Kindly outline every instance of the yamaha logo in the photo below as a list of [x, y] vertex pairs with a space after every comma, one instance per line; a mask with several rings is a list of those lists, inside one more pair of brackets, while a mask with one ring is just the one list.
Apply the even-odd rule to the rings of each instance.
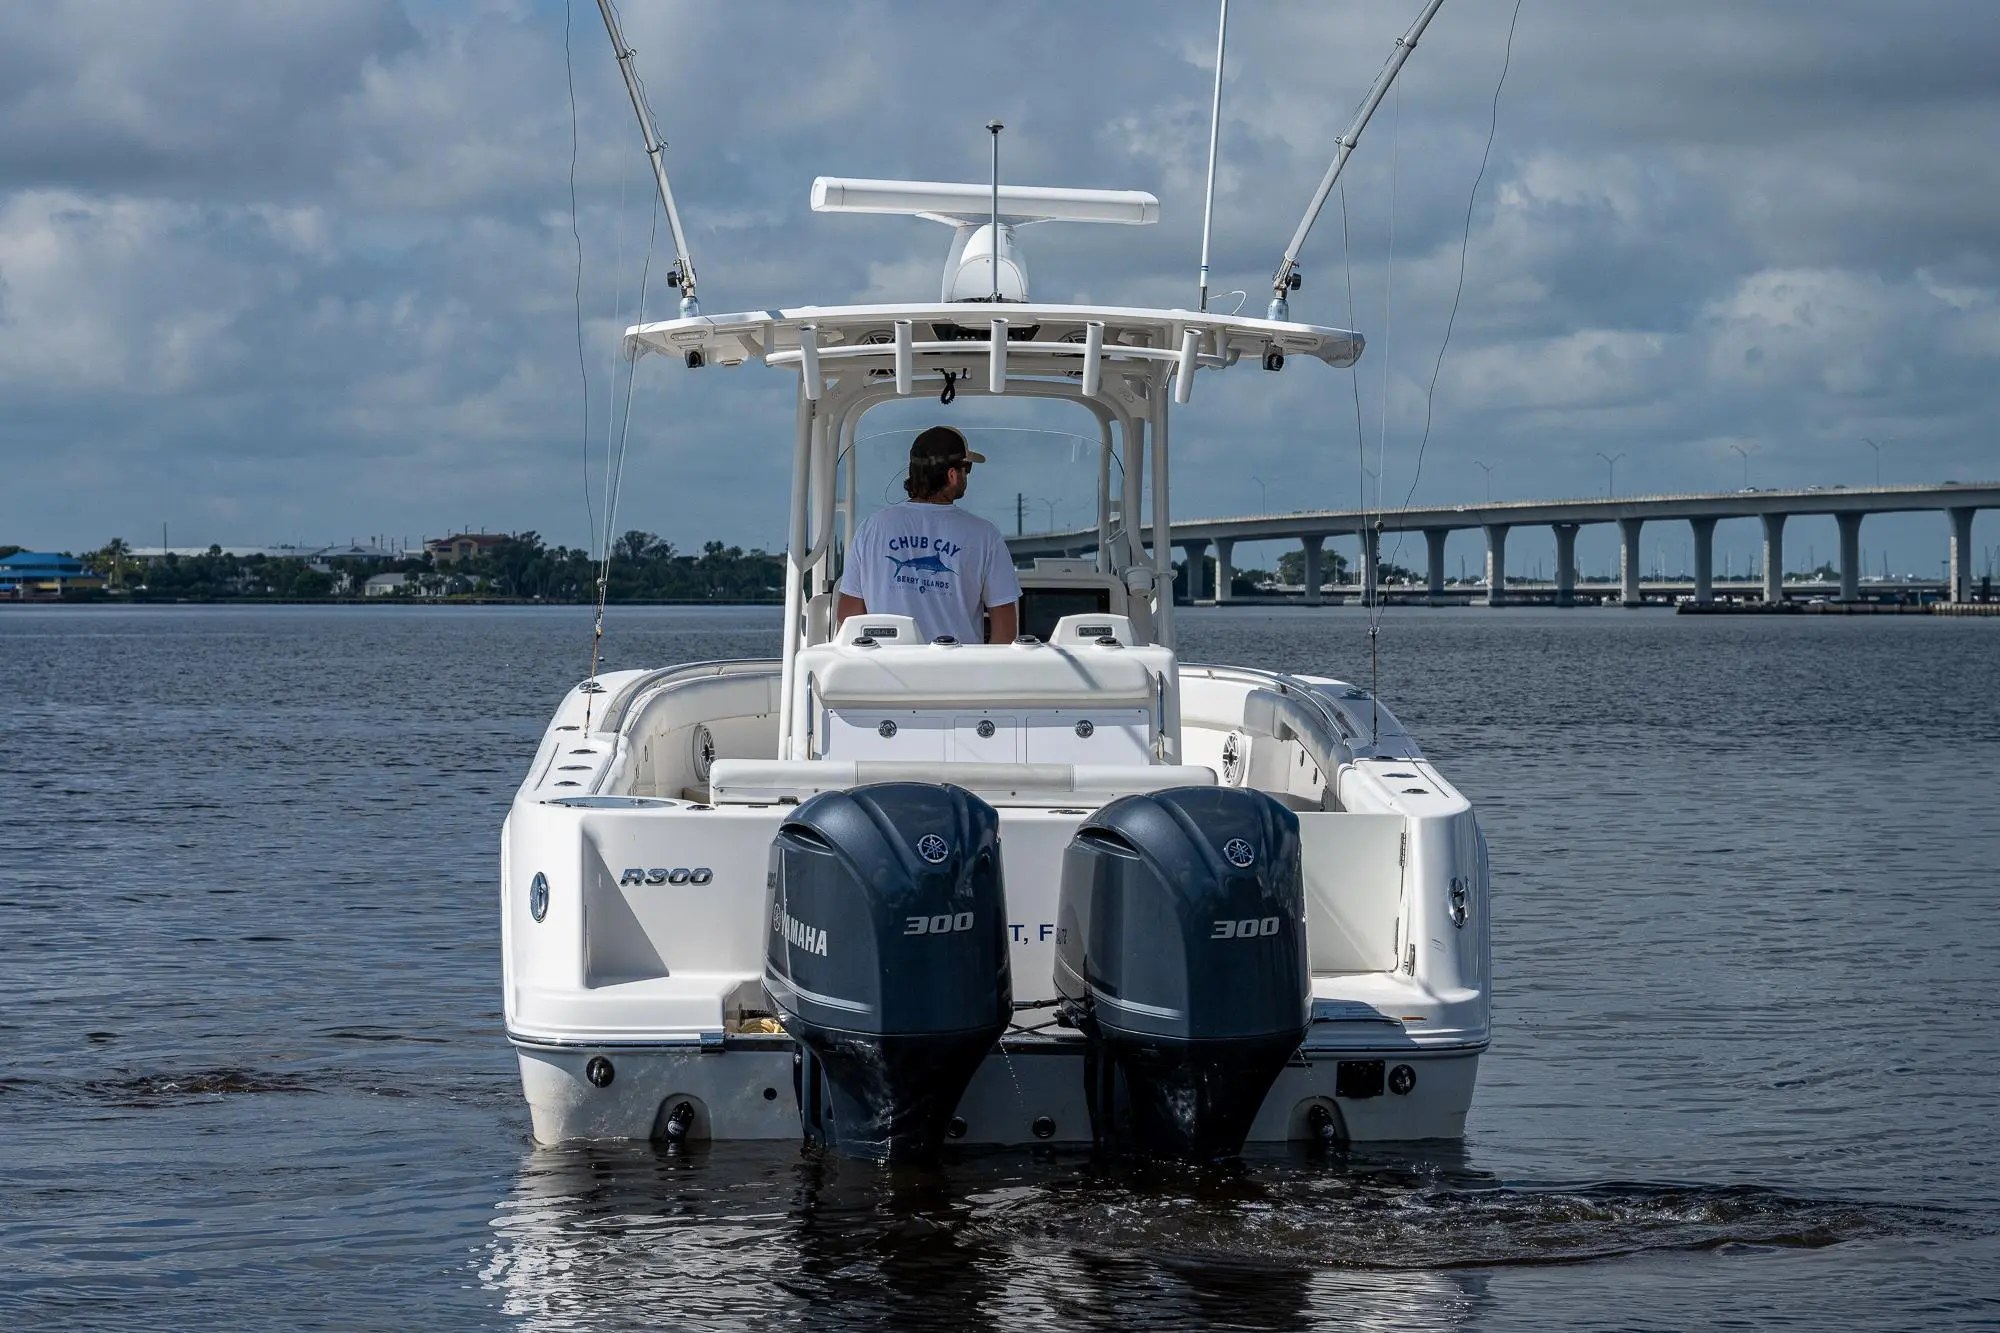
[[916, 844], [916, 850], [925, 861], [933, 865], [942, 863], [949, 854], [949, 846], [941, 836], [933, 833], [924, 836]]
[[1246, 869], [1252, 865], [1255, 859], [1254, 848], [1243, 838], [1236, 838], [1230, 840], [1222, 849], [1224, 857], [1233, 866], [1239, 869]]

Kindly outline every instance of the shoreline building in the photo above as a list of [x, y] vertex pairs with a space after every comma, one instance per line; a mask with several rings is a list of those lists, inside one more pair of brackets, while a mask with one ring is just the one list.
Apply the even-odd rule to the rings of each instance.
[[424, 540], [424, 548], [440, 567], [455, 564], [461, 560], [481, 556], [513, 538], [507, 534], [473, 533], [457, 533], [447, 537]]
[[21, 551], [0, 558], [0, 598], [15, 600], [61, 599], [68, 591], [102, 589], [105, 582], [103, 577], [89, 570], [79, 558], [59, 553]]

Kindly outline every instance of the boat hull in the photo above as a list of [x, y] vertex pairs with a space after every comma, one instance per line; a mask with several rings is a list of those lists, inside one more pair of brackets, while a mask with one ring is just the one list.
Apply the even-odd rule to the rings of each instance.
[[[593, 1139], [642, 1140], [665, 1137], [666, 1116], [683, 1101], [695, 1110], [683, 1140], [802, 1140], [794, 1046], [788, 1037], [759, 1035], [727, 1038], [720, 1048], [640, 1046], [552, 1047], [517, 1042], [517, 1054], [536, 1141], [548, 1144]], [[1429, 1051], [1402, 1046], [1301, 1053], [1282, 1070], [1252, 1122], [1247, 1143], [1267, 1145], [1318, 1140], [1311, 1107], [1322, 1104], [1334, 1113], [1335, 1137], [1351, 1143], [1383, 1143], [1461, 1138], [1474, 1093], [1480, 1050], [1459, 1048]], [[1006, 1044], [982, 1062], [955, 1111], [965, 1131], [953, 1141], [964, 1146], [1088, 1146], [1091, 1136], [1081, 1041], [1031, 1040]], [[1410, 1067], [1416, 1080], [1407, 1093], [1384, 1090], [1366, 1097], [1340, 1096], [1341, 1062]], [[593, 1084], [588, 1067], [598, 1057], [610, 1062], [614, 1075], [605, 1087]]]

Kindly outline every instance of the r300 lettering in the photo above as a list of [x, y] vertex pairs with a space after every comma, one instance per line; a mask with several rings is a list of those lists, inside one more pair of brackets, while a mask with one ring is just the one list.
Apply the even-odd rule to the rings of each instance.
[[927, 917], [917, 916], [906, 918], [904, 935], [916, 935], [939, 934], [966, 931], [973, 929], [974, 913], [967, 911], [954, 914], [941, 914]]
[[1241, 939], [1276, 935], [1280, 927], [1280, 918], [1275, 915], [1261, 918], [1246, 918], [1238, 920], [1215, 920], [1210, 939]]

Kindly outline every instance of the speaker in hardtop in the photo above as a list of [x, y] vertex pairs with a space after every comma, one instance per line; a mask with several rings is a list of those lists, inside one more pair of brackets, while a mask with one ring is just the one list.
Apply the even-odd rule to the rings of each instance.
[[772, 847], [766, 982], [781, 1024], [801, 1046], [797, 1088], [805, 1133], [847, 1155], [884, 1161], [935, 1156], [970, 1079], [1001, 1036], [1013, 1011], [997, 812], [969, 791], [942, 784], [887, 783], [816, 795], [785, 819]]
[[1193, 786], [1119, 798], [1082, 823], [1065, 852], [1058, 911], [1055, 980], [1068, 1017], [1086, 1036], [1085, 1080], [1094, 1138], [1100, 1146], [1192, 1160], [1236, 1155], [1272, 1083], [1302, 1042], [1310, 1019], [1310, 986], [1297, 817], [1275, 799], [1253, 790]]

